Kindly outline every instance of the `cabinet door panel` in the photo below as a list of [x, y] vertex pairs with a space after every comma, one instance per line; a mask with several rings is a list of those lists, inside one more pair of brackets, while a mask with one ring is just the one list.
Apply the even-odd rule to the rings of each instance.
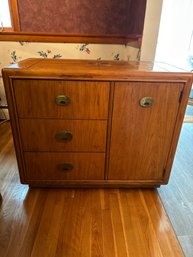
[[[114, 103], [113, 110], [112, 125], [109, 173], [108, 179], [141, 180], [162, 180], [164, 168], [166, 164], [167, 158], [170, 148], [173, 133], [175, 128], [175, 124], [179, 106], [179, 100], [181, 92], [183, 88], [183, 83], [131, 82], [126, 83], [122, 82], [115, 84]], [[144, 97], [152, 97], [153, 101], [153, 105], [149, 107], [140, 107], [140, 100]]]

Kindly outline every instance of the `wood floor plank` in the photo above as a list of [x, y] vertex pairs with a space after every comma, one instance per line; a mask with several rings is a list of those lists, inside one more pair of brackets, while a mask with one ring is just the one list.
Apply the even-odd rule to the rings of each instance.
[[[51, 191], [47, 192], [47, 198], [43, 209], [39, 227], [36, 236], [34, 243], [32, 252], [31, 257], [50, 257], [55, 255], [57, 244], [60, 226], [60, 224], [62, 216], [63, 205], [64, 199], [61, 193], [55, 192], [49, 192]], [[42, 251], [42, 247], [47, 250], [43, 252]]]
[[148, 190], [144, 192], [143, 191], [142, 199], [143, 197], [148, 210], [150, 219], [152, 221], [157, 237], [163, 256], [167, 256], [174, 257], [182, 256], [183, 252], [181, 246], [178, 244], [174, 243], [176, 239], [176, 236], [174, 232], [171, 228], [171, 224], [159, 198], [158, 198], [156, 194], [152, 194], [152, 192]]
[[117, 191], [111, 193], [110, 196], [110, 205], [112, 216], [112, 220], [113, 230], [115, 241], [115, 249], [117, 257], [122, 256], [122, 257], [126, 257], [129, 256], [128, 252], [128, 248], [126, 244], [126, 240], [124, 230], [119, 203], [118, 194], [118, 190], [115, 190]]
[[156, 233], [153, 229], [152, 222], [148, 215], [146, 206], [143, 206], [140, 196], [141, 190], [134, 190], [126, 191], [120, 190], [120, 199], [123, 212], [124, 220], [124, 226], [126, 233], [126, 237], [128, 245], [129, 251], [130, 256], [137, 257], [143, 252], [143, 257], [152, 257], [154, 256], [159, 257], [163, 256], [159, 245]]
[[21, 240], [21, 245], [19, 251], [15, 256], [18, 257], [31, 257], [31, 254], [33, 250], [35, 240], [36, 240], [37, 231], [38, 231], [40, 225], [41, 219], [43, 213], [42, 211], [44, 207], [45, 201], [47, 197], [47, 196], [46, 192], [42, 192], [41, 190], [31, 190], [27, 195], [24, 205], [25, 206], [25, 210], [28, 215], [28, 222], [24, 228], [26, 229], [22, 232], [23, 236], [23, 240]]
[[103, 238], [103, 242], [104, 256], [107, 257], [115, 257], [117, 256], [117, 252], [115, 246], [115, 236], [113, 231], [112, 222], [112, 218], [111, 211], [109, 210], [103, 210], [102, 213], [102, 220], [103, 224], [102, 228]]
[[91, 237], [92, 241], [91, 246], [91, 256], [95, 257], [100, 256], [100, 257], [104, 256], [103, 249], [103, 243], [102, 224], [102, 217], [101, 198], [100, 189], [98, 190], [92, 190], [87, 193], [90, 194], [91, 198], [91, 202], [92, 226], [92, 232]]
[[[0, 169], [2, 201], [0, 211], [0, 256], [3, 257], [143, 257], [182, 257], [184, 256], [167, 215], [163, 207], [156, 190], [124, 189], [45, 189], [30, 188], [19, 183], [18, 171], [14, 152], [13, 143], [5, 143], [2, 147]], [[4, 125], [8, 127], [2, 131], [8, 142], [12, 142], [10, 138], [10, 134], [6, 132], [6, 129], [10, 131], [9, 123]]]

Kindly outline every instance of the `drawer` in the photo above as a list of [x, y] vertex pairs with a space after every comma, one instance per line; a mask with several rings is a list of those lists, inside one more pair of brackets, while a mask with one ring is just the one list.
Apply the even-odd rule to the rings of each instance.
[[26, 170], [26, 176], [28, 180], [100, 180], [104, 179], [104, 175], [105, 155], [104, 153], [43, 153], [35, 152], [37, 153], [29, 152], [25, 152], [24, 154]]
[[20, 118], [53, 118], [76, 119], [107, 119], [108, 113], [109, 90], [110, 84], [109, 82], [93, 82], [48, 80], [38, 79], [40, 80], [26, 79], [13, 79], [13, 85], [14, 91], [17, 110], [18, 114]]
[[105, 152], [106, 148], [106, 139], [107, 121], [103, 120], [58, 120], [54, 119], [50, 120], [46, 119], [20, 119], [19, 122], [21, 134], [22, 143], [24, 151], [66, 151]]

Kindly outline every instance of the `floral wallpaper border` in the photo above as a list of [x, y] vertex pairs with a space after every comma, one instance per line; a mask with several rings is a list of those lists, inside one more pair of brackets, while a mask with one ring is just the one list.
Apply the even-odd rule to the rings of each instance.
[[[78, 44], [42, 43], [18, 42], [8, 42], [8, 46], [9, 46], [6, 52], [8, 56], [4, 56], [3, 61], [4, 62], [10, 58], [13, 60], [6, 64], [14, 63], [24, 59], [24, 56], [29, 55], [25, 58], [33, 57], [31, 55], [36, 58], [40, 57], [41, 58], [51, 58], [55, 59], [59, 58], [70, 59], [80, 59], [113, 60], [134, 60], [139, 59], [139, 50], [140, 49], [125, 45], [108, 45], [86, 44], [87, 43], [82, 44]], [[4, 47], [1, 41], [0, 46], [2, 45], [1, 49], [5, 49], [7, 48], [5, 45]], [[1, 56], [1, 50], [0, 51], [0, 58]], [[0, 61], [0, 67], [2, 64]]]

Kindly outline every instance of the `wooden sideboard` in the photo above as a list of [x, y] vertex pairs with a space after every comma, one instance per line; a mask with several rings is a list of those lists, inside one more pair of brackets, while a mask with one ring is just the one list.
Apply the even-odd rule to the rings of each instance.
[[33, 186], [96, 187], [155, 187], [168, 183], [171, 169], [193, 78], [193, 74], [182, 71], [177, 71], [172, 67], [166, 69], [163, 64], [155, 64], [147, 62], [130, 62], [73, 60], [33, 59], [28, 59], [3, 69], [3, 76], [9, 109], [21, 183]]

